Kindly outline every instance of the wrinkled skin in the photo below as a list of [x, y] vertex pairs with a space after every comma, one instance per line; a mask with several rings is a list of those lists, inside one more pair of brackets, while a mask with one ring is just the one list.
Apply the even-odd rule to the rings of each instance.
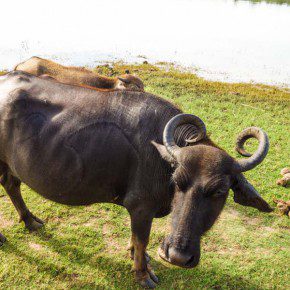
[[15, 71], [22, 71], [38, 76], [48, 79], [54, 80], [68, 84], [74, 85], [87, 86], [94, 88], [101, 89], [131, 90], [138, 91], [144, 91], [144, 85], [141, 79], [134, 75], [129, 74], [125, 74], [115, 78], [111, 77], [102, 76], [95, 73], [89, 70], [84, 68], [74, 67], [70, 67], [64, 66], [49, 60], [44, 59], [37, 57], [32, 57], [26, 61], [19, 64], [15, 67]]
[[[108, 202], [117, 204], [126, 208], [130, 214], [132, 235], [130, 245], [130, 250], [134, 263], [135, 278], [143, 287], [154, 288], [158, 280], [148, 262], [146, 251], [153, 218], [168, 215], [172, 209], [172, 231], [163, 241], [159, 252], [162, 258], [174, 264], [189, 268], [197, 265], [200, 257], [200, 240], [203, 233], [210, 228], [222, 210], [230, 188], [234, 191], [235, 201], [241, 204], [254, 207], [267, 212], [272, 210], [237, 169], [237, 162], [224, 151], [218, 147], [207, 137], [191, 146], [176, 149], [174, 158], [162, 144], [163, 132], [167, 122], [182, 112], [169, 102], [144, 92], [117, 91], [105, 92], [67, 85], [21, 72], [13, 72], [0, 77], [0, 181], [14, 205], [22, 221], [29, 230], [35, 230], [42, 226], [43, 222], [30, 212], [21, 196], [20, 187], [21, 181], [44, 197], [59, 203], [70, 205], [87, 205], [100, 202]], [[185, 146], [184, 140], [194, 133], [195, 129], [184, 125], [173, 133], [178, 146]], [[0, 243], [5, 243], [5, 237], [0, 234]]]

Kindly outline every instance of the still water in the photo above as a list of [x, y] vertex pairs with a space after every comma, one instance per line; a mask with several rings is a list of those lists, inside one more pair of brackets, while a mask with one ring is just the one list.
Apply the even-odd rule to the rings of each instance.
[[290, 87], [290, 5], [283, 4], [255, 3], [248, 1], [220, 0], [148, 0], [144, 1], [128, 0], [113, 0], [103, 1], [89, 0], [83, 1], [79, 0], [21, 1], [11, 0], [1, 2], [0, 16], [2, 27], [0, 35], [0, 69], [11, 69], [17, 63], [33, 55], [51, 58], [70, 65], [84, 65], [93, 66], [103, 61], [120, 59], [130, 62], [143, 62], [143, 55], [151, 62], [163, 61], [172, 62], [197, 70], [198, 74], [208, 79], [236, 82], [257, 82], [280, 85]]

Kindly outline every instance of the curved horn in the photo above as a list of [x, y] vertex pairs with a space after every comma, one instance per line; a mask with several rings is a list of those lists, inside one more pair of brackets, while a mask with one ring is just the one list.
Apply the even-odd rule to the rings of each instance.
[[129, 83], [131, 82], [127, 79], [122, 77], [117, 77], [119, 80], [125, 83]]
[[[257, 127], [249, 127], [242, 131], [237, 137], [236, 150], [239, 153], [243, 156], [249, 157], [250, 158], [239, 160], [237, 161], [238, 165], [238, 171], [240, 172], [244, 172], [252, 169], [262, 162], [266, 156], [268, 152], [269, 148], [269, 140], [267, 134], [261, 129]], [[258, 140], [259, 144], [258, 148], [256, 152], [252, 154], [248, 153], [244, 148], [244, 144], [249, 138], [254, 138]]]
[[167, 150], [171, 156], [175, 158], [175, 156], [174, 151], [179, 148], [176, 144], [174, 138], [174, 133], [177, 127], [184, 124], [191, 124], [197, 127], [198, 135], [194, 138], [189, 140], [185, 140], [189, 143], [194, 143], [199, 141], [206, 137], [206, 127], [202, 120], [198, 117], [194, 115], [188, 114], [179, 114], [172, 118], [166, 125], [163, 132], [163, 142]]

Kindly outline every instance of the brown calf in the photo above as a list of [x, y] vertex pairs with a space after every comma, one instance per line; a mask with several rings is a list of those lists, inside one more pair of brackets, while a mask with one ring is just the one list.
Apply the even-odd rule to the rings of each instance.
[[32, 74], [36, 76], [45, 76], [45, 78], [51, 78], [63, 83], [74, 85], [87, 86], [104, 89], [130, 90], [139, 91], [144, 91], [144, 85], [141, 79], [134, 75], [128, 74], [122, 75], [119, 77], [110, 77], [102, 76], [84, 68], [74, 67], [69, 67], [61, 65], [50, 60], [44, 59], [37, 57], [33, 57], [17, 65], [14, 70], [19, 71], [23, 71]]

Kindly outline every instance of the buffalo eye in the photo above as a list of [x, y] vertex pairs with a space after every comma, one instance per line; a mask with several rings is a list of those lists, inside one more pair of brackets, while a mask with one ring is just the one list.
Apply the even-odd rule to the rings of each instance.
[[175, 184], [180, 191], [186, 191], [188, 187], [188, 183], [184, 178], [178, 177], [173, 177], [173, 180]]
[[218, 190], [211, 196], [216, 197], [225, 197], [227, 195], [227, 191], [223, 190]]
[[217, 189], [215, 190], [210, 190], [205, 193], [205, 196], [210, 198], [210, 197], [214, 198], [218, 198], [227, 196], [227, 191], [221, 189]]
[[180, 166], [174, 172], [172, 177], [174, 182], [181, 191], [185, 192], [188, 188], [190, 184], [190, 180], [185, 170]]

